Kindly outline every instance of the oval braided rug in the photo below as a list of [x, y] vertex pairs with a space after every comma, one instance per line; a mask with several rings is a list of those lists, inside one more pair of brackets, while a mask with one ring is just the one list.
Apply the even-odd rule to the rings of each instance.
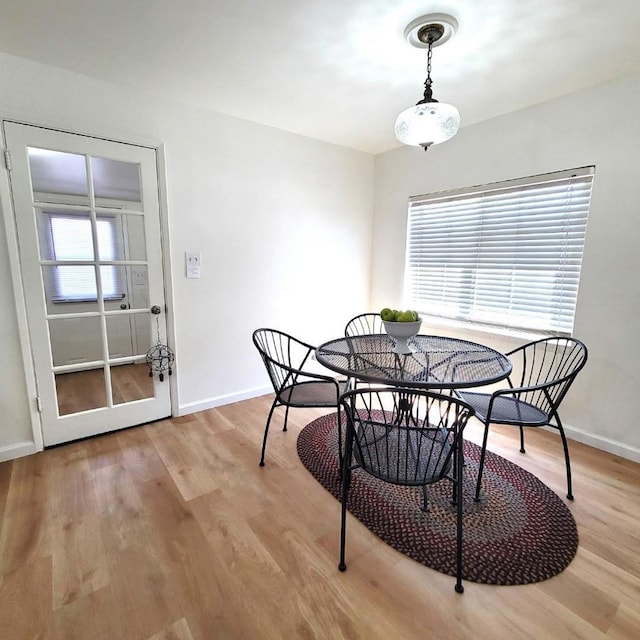
[[[479, 504], [473, 500], [480, 450], [474, 443], [465, 441], [465, 463], [463, 539], [463, 578], [470, 581], [502, 585], [523, 584], [542, 581], [559, 573], [568, 566], [577, 551], [578, 539], [576, 523], [569, 509], [557, 495], [533, 475], [500, 456], [487, 451], [483, 481], [484, 498]], [[380, 481], [357, 468], [353, 473], [348, 502], [349, 511], [374, 533], [392, 547], [426, 566], [450, 575], [455, 575], [455, 511], [451, 504], [451, 484], [445, 480], [429, 487], [429, 512], [421, 512], [422, 492], [420, 488], [401, 487]], [[337, 444], [337, 422], [335, 413], [314, 420], [300, 432], [297, 442], [298, 456], [311, 473], [335, 498], [340, 499], [341, 487], [338, 477]]]

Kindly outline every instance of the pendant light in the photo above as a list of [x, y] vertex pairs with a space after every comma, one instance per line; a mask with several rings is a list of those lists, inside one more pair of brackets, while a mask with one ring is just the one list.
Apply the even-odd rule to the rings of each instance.
[[460, 114], [455, 106], [437, 101], [433, 97], [432, 90], [431, 69], [432, 49], [447, 41], [457, 30], [457, 22], [453, 17], [442, 14], [431, 14], [412, 21], [405, 30], [405, 37], [410, 44], [419, 48], [427, 48], [427, 74], [423, 99], [414, 106], [404, 110], [398, 115], [395, 125], [396, 138], [404, 144], [423, 147], [425, 151], [433, 144], [441, 143], [451, 138], [457, 133], [460, 122]]

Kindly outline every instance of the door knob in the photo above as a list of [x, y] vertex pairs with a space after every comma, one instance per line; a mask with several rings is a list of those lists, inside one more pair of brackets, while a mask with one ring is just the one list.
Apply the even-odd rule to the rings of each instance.
[[126, 303], [121, 303], [120, 305], [120, 309], [123, 310], [129, 309], [128, 308], [128, 304]]
[[152, 314], [157, 315], [159, 315], [161, 312], [161, 307], [157, 305], [153, 305], [150, 310]]

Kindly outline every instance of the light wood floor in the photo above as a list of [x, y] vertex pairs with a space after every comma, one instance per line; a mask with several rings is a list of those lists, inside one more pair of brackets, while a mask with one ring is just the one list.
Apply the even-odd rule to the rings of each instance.
[[[454, 579], [414, 562], [384, 544], [352, 517], [348, 523], [347, 572], [337, 572], [339, 505], [308, 473], [296, 456], [296, 433], [322, 411], [291, 410], [289, 433], [278, 429], [283, 413], [277, 412], [264, 469], [257, 466], [261, 436], [271, 398], [266, 396], [180, 418], [163, 421], [56, 448], [0, 465], [0, 637], [6, 640], [197, 640], [349, 638], [368, 640], [447, 638], [640, 639], [640, 465], [571, 442], [576, 500], [570, 507], [578, 524], [580, 545], [576, 558], [560, 576], [534, 585], [499, 587], [465, 582], [465, 594], [454, 593]], [[541, 477], [558, 494], [564, 497], [565, 483], [559, 439], [552, 433], [529, 431], [527, 456], [517, 453], [517, 431], [504, 428], [493, 431], [489, 447]], [[466, 436], [478, 441], [479, 424], [470, 425]]]

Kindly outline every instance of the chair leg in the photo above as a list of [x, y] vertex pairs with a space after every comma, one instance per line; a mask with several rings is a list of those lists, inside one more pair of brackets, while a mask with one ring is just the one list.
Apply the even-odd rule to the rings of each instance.
[[[455, 455], [453, 457], [453, 477], [454, 479], [458, 477], [458, 465], [462, 466], [462, 474], [464, 471], [465, 466], [466, 468], [466, 463], [464, 459], [464, 440], [461, 445], [461, 449], [459, 457]], [[453, 482], [452, 497], [451, 504], [455, 506], [458, 501], [458, 497], [462, 498], [462, 486], [458, 487], [457, 482]]]
[[338, 461], [339, 479], [343, 478], [342, 477], [343, 471], [343, 434], [341, 412], [340, 403], [338, 403], [337, 408], [338, 434]]
[[519, 425], [520, 433], [520, 453], [524, 454], [526, 453], [524, 443], [524, 429], [522, 425]]
[[340, 558], [338, 567], [340, 571], [344, 572], [347, 568], [345, 560], [346, 532], [346, 525], [347, 505], [348, 495], [351, 477], [351, 471], [345, 463], [342, 472], [342, 491], [341, 514], [340, 552]]
[[480, 494], [481, 484], [487, 444], [489, 429], [489, 422], [485, 422], [485, 429], [483, 439], [480, 459], [479, 464], [477, 482], [475, 495], [474, 499], [476, 502], [480, 501]]
[[266, 446], [269, 428], [273, 413], [278, 403], [278, 398], [276, 397], [273, 402], [270, 410], [266, 424], [264, 433], [262, 446], [261, 455], [259, 466], [265, 466], [265, 456]]
[[567, 478], [567, 498], [570, 500], [574, 500], [574, 497], [572, 493], [572, 481], [571, 474], [570, 459], [568, 445], [567, 441], [562, 424], [558, 415], [556, 413], [557, 427], [560, 433], [563, 446], [565, 459]]
[[458, 593], [464, 593], [464, 588], [462, 582], [462, 568], [463, 520], [463, 472], [462, 437], [458, 445], [458, 450], [456, 456], [456, 504], [457, 508], [456, 515], [456, 578], [455, 591]]
[[284, 422], [282, 430], [286, 432], [287, 430], [287, 425], [289, 409], [290, 408], [288, 404], [286, 407]]
[[422, 493], [423, 503], [421, 509], [425, 513], [429, 511], [428, 490], [428, 489], [427, 485], [422, 485]]

